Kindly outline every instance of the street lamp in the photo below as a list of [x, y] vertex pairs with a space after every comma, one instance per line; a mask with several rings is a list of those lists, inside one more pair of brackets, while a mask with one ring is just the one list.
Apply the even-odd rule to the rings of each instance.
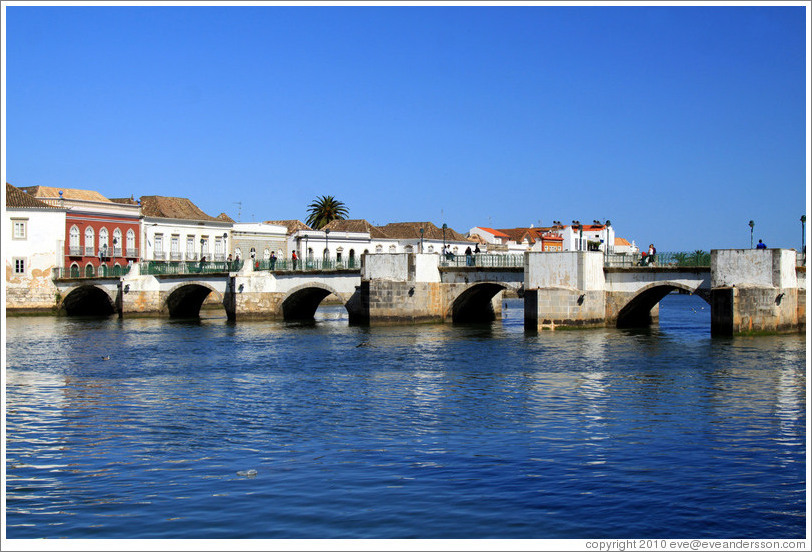
[[443, 252], [447, 251], [446, 250], [446, 237], [445, 235], [447, 227], [448, 227], [446, 223], [443, 223], [442, 227], [443, 233]]
[[424, 229], [422, 226], [419, 230], [420, 234], [420, 252], [422, 255], [423, 251], [423, 245]]
[[751, 220], [749, 221], [749, 225], [751, 233], [751, 250], [753, 247], [753, 234], [754, 222], [755, 221]]
[[330, 229], [325, 229], [325, 237], [326, 243], [325, 250], [325, 254], [324, 256], [325, 260], [329, 262], [329, 237]]
[[304, 235], [305, 245], [304, 257], [303, 261], [306, 267], [307, 261], [308, 263], [309, 252], [308, 243], [309, 237], [308, 233]]
[[200, 260], [201, 264], [204, 261], [203, 250], [205, 239], [201, 237], [200, 242], [201, 251]]
[[118, 240], [115, 236], [112, 241], [113, 245], [113, 252], [112, 257], [111, 264], [114, 268], [115, 264], [115, 254], [116, 246], [118, 242]]
[[804, 262], [805, 265], [805, 228], [806, 216], [802, 215], [800, 219], [800, 221], [802, 225], [802, 250]]

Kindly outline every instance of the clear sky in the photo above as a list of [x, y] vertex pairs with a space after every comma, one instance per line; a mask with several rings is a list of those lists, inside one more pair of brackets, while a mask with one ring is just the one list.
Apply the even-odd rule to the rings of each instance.
[[332, 195], [347, 204], [350, 218], [364, 218], [376, 223], [428, 220], [466, 233], [472, 226], [512, 227], [610, 219], [619, 236], [666, 251], [750, 247], [749, 219], [755, 221], [754, 237], [772, 247], [801, 248], [801, 216], [807, 208], [807, 12], [800, 2], [792, 6], [418, 6], [253, 7], [83, 6], [42, 7], [5, 5], [5, 180], [16, 186], [44, 185], [96, 190], [108, 197], [155, 195], [187, 197], [212, 216], [224, 212], [241, 221], [305, 218], [307, 205], [319, 195]]

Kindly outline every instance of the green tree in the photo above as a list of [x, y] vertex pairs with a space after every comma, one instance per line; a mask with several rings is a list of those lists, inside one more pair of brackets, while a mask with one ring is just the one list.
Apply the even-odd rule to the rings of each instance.
[[321, 196], [308, 206], [308, 217], [306, 221], [307, 225], [315, 229], [321, 229], [332, 221], [346, 219], [348, 214], [348, 210], [343, 202], [337, 200], [332, 196]]

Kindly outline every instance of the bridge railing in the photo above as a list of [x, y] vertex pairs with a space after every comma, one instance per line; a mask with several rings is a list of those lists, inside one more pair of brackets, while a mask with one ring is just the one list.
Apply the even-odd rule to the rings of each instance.
[[605, 266], [612, 267], [650, 266], [659, 267], [710, 267], [710, 253], [701, 250], [690, 252], [658, 252], [651, 263], [648, 262], [648, 258], [644, 259], [641, 253], [635, 254], [608, 254], [605, 258]]
[[457, 255], [449, 254], [445, 256], [441, 256], [439, 265], [442, 267], [477, 267], [500, 268], [509, 268], [524, 267], [524, 254], [487, 254]]
[[181, 261], [177, 262], [153, 261], [149, 261], [141, 263], [141, 274], [148, 275], [180, 275], [193, 274], [226, 273], [239, 271], [243, 265], [243, 260], [238, 261], [221, 261], [187, 262]]
[[71, 279], [94, 278], [102, 278], [107, 277], [116, 278], [128, 274], [130, 270], [130, 265], [118, 266], [98, 266], [88, 265], [85, 267], [74, 266], [70, 267], [57, 267], [53, 269], [53, 279]]
[[290, 259], [278, 259], [274, 261], [269, 260], [255, 261], [255, 270], [263, 271], [302, 272], [337, 270], [360, 270], [360, 261], [357, 259], [351, 259], [338, 261], [334, 259], [297, 259], [295, 262]]

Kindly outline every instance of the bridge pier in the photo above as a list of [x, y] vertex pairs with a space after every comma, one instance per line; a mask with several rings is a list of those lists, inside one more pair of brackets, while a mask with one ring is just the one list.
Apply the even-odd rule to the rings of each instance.
[[717, 336], [727, 336], [760, 333], [777, 333], [803, 331], [805, 327], [805, 304], [806, 300], [805, 273], [799, 286], [796, 264], [796, 255], [794, 250], [770, 249], [764, 250], [748, 249], [744, 250], [715, 250], [711, 252], [711, 334]]
[[525, 329], [532, 330], [545, 328], [554, 329], [558, 327], [598, 327], [606, 325], [606, 305], [605, 278], [603, 268], [603, 254], [598, 252], [558, 252], [554, 253], [527, 253], [524, 278], [525, 284], [524, 298], [525, 320]]

